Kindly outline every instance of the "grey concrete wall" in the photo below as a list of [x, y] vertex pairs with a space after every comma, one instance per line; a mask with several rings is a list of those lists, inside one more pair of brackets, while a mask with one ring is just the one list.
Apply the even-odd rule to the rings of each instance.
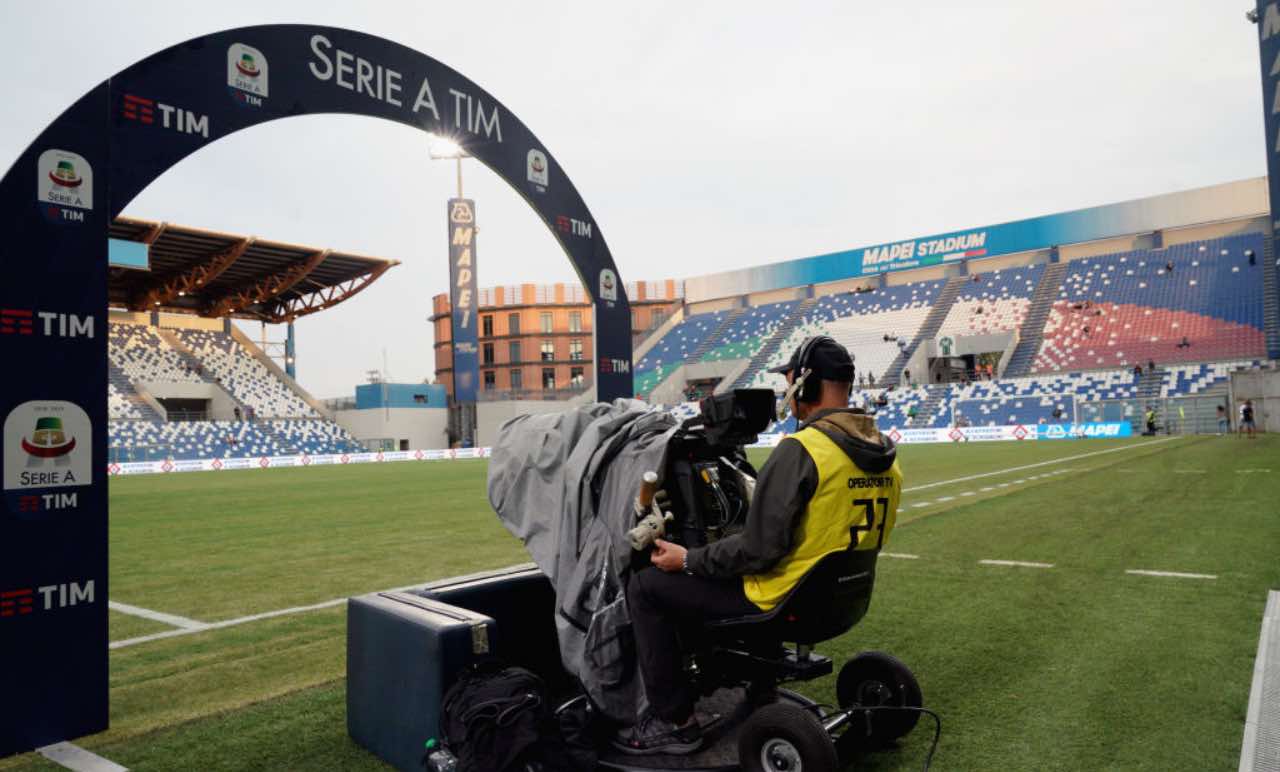
[[408, 440], [410, 450], [448, 448], [447, 436], [448, 410], [444, 408], [373, 408], [336, 411], [333, 415], [337, 423], [353, 435], [358, 440], [393, 439], [397, 450], [402, 440]]

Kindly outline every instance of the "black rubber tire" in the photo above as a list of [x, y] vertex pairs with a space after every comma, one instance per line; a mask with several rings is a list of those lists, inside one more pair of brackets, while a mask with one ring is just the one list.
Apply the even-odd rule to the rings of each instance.
[[767, 748], [781, 746], [786, 754], [795, 753], [799, 764], [788, 769], [804, 772], [836, 772], [838, 765], [837, 753], [831, 738], [813, 712], [793, 705], [776, 703], [761, 708], [753, 713], [744, 723], [739, 734], [738, 744], [739, 762], [744, 772], [776, 772], [789, 767], [766, 764], [762, 757]]
[[[884, 652], [872, 651], [858, 654], [841, 668], [836, 683], [837, 699], [842, 710], [862, 705], [872, 706], [919, 707], [923, 706], [923, 697], [919, 684], [910, 669], [898, 659]], [[904, 710], [900, 711], [881, 710], [855, 715], [842, 737], [842, 745], [854, 744], [860, 747], [877, 747], [882, 746], [909, 733], [919, 721], [920, 712]]]

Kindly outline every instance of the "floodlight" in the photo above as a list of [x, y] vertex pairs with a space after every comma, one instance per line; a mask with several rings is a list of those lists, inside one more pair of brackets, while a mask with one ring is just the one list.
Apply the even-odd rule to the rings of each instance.
[[455, 141], [448, 138], [433, 135], [429, 142], [428, 152], [431, 159], [453, 159], [466, 157], [468, 153]]

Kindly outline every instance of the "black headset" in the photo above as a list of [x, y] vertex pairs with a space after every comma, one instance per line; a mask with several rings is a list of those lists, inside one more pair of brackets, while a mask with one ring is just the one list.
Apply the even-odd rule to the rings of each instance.
[[796, 365], [792, 384], [783, 397], [778, 409], [779, 421], [783, 420], [794, 395], [800, 402], [811, 403], [819, 401], [821, 397], [822, 381], [821, 377], [813, 377], [813, 366], [810, 359], [818, 344], [824, 341], [836, 343], [830, 336], [821, 335], [808, 337], [801, 345], [796, 358]]

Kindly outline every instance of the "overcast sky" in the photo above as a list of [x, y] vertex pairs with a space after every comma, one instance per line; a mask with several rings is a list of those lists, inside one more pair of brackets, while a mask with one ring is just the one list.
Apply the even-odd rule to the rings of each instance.
[[[450, 65], [502, 100], [553, 152], [587, 201], [625, 280], [690, 276], [1263, 175], [1266, 171], [1256, 30], [1243, 17], [1251, 3], [1202, 0], [819, 2], [317, 2], [103, 2], [37, 3], [0, 0], [0, 50], [5, 51], [5, 107], [0, 125], [0, 168], [4, 168], [64, 108], [102, 79], [164, 47], [217, 30], [260, 23], [297, 22], [348, 27], [402, 42]], [[180, 163], [137, 198], [125, 214], [399, 259], [403, 264], [350, 302], [298, 322], [299, 381], [319, 397], [346, 395], [387, 357], [392, 378], [414, 382], [433, 375], [430, 297], [448, 289], [443, 202], [454, 191], [452, 164], [428, 161], [420, 131], [363, 117], [314, 116], [270, 123], [224, 138]], [[534, 213], [494, 175], [471, 160], [465, 169], [467, 194], [478, 200], [480, 285], [573, 280], [571, 267]]]

